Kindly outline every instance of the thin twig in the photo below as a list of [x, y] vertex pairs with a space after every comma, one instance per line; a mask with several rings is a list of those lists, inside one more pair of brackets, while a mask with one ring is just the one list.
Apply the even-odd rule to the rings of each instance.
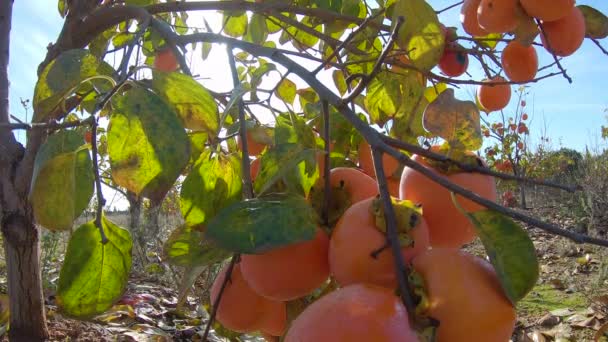
[[536, 22], [540, 29], [542, 35], [545, 39], [544, 40], [558, 67], [564, 77], [570, 84], [574, 83], [570, 77], [566, 72], [566, 71], [561, 64], [552, 46], [551, 46], [549, 37], [547, 35], [542, 22], [538, 19], [535, 19]]
[[441, 14], [441, 13], [449, 10], [453, 8], [463, 4], [464, 2], [465, 1], [460, 1], [447, 7], [443, 9], [436, 11], [435, 10], [436, 14]]
[[527, 178], [509, 174], [497, 172], [483, 166], [467, 164], [452, 159], [445, 155], [434, 152], [428, 149], [401, 141], [385, 135], [382, 135], [382, 139], [389, 145], [438, 161], [450, 163], [455, 166], [466, 172], [473, 172], [492, 176], [498, 178], [539, 185], [563, 190], [572, 193], [582, 189], [580, 186], [566, 185], [540, 180]]
[[323, 117], [323, 131], [324, 149], [325, 153], [324, 158], [324, 168], [322, 171], [324, 175], [324, 200], [322, 214], [322, 218], [326, 226], [329, 226], [329, 208], [331, 201], [331, 193], [330, 170], [331, 165], [330, 164], [330, 127], [329, 122], [330, 118], [329, 113], [329, 105], [327, 101], [323, 99], [322, 103]]
[[401, 16], [399, 16], [392, 31], [391, 36], [388, 42], [385, 46], [377, 60], [370, 74], [362, 78], [362, 79], [353, 90], [346, 95], [343, 100], [343, 103], [349, 103], [354, 100], [357, 96], [363, 92], [367, 86], [375, 77], [380, 70], [389, 52], [392, 51], [394, 43], [397, 37], [400, 28], [404, 22], [404, 18]]
[[348, 44], [360, 33], [375, 19], [379, 16], [384, 14], [385, 10], [383, 9], [376, 14], [372, 16], [366, 17], [366, 19], [354, 30], [337, 46], [335, 48], [332, 52], [316, 69], [311, 72], [314, 74], [316, 74], [321, 71], [325, 67], [330, 64], [332, 59], [337, 56], [342, 49]]
[[81, 121], [65, 122], [61, 123], [54, 121], [47, 122], [43, 123], [0, 123], [0, 128], [4, 128], [6, 127], [12, 130], [23, 130], [44, 129], [48, 129], [49, 131], [53, 131], [61, 129], [71, 128], [93, 124], [92, 123], [93, 118], [89, 117], [86, 119]]
[[222, 281], [222, 285], [219, 292], [217, 297], [212, 305], [213, 305], [213, 308], [206, 326], [202, 337], [202, 341], [208, 341], [208, 336], [212, 325], [214, 321], [217, 314], [217, 309], [219, 305], [225, 289], [228, 283], [231, 279], [231, 275], [235, 265], [239, 257], [238, 254], [234, 254], [231, 259], [226, 273], [224, 278]]
[[592, 38], [591, 40], [604, 54], [608, 55], [608, 51], [603, 47], [597, 39]]
[[382, 157], [383, 153], [381, 149], [372, 146], [372, 154], [380, 198], [383, 204], [384, 212], [384, 216], [386, 220], [386, 229], [387, 239], [391, 248], [395, 266], [395, 271], [402, 301], [406, 308], [412, 323], [414, 320], [414, 316], [416, 311], [413, 297], [410, 290], [409, 281], [405, 274], [409, 274], [408, 267], [405, 263], [403, 258], [398, 236], [396, 215], [394, 209], [386, 180]]
[[139, 26], [137, 31], [135, 34], [133, 39], [128, 45], [126, 53], [123, 55], [121, 63], [118, 70], [120, 75], [125, 75], [128, 73], [128, 69], [129, 61], [133, 52], [134, 48], [138, 43], [139, 39], [143, 36], [149, 25], [150, 24], [151, 16], [146, 16], [143, 20], [139, 22]]
[[102, 222], [103, 211], [103, 207], [106, 202], [103, 196], [101, 184], [101, 179], [99, 171], [97, 152], [97, 130], [98, 124], [93, 114], [92, 116], [93, 120], [91, 127], [92, 136], [91, 140], [92, 150], [92, 161], [96, 187], [97, 203], [95, 223], [96, 226], [99, 230], [101, 237], [101, 243], [105, 245], [108, 241]]

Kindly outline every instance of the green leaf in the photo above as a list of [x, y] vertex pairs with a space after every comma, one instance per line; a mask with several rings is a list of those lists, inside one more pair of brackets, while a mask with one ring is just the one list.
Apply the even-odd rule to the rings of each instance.
[[[111, 78], [113, 71], [112, 67], [103, 61], [100, 61], [86, 50], [83, 49], [67, 50], [61, 54], [54, 60], [48, 64], [41, 74], [35, 86], [33, 104], [34, 114], [32, 122], [42, 122], [46, 120], [51, 111], [59, 106], [67, 96], [74, 92], [79, 85], [86, 80], [92, 77], [102, 75]], [[91, 81], [108, 90], [113, 85], [106, 79], [91, 80]]]
[[317, 227], [317, 219], [315, 211], [308, 203], [304, 197], [286, 194], [274, 194], [268, 196], [255, 198], [251, 200], [239, 202], [225, 208], [213, 219], [208, 224], [205, 236], [222, 248], [237, 253], [253, 254], [266, 252], [272, 249], [295, 243], [314, 239]]
[[165, 242], [163, 250], [165, 255], [165, 259], [170, 263], [177, 266], [191, 267], [202, 266], [207, 266], [218, 262], [230, 256], [229, 252], [218, 248], [204, 239], [202, 232], [194, 229], [186, 225], [183, 225], [174, 230]]
[[67, 15], [68, 9], [68, 8], [66, 5], [66, 4], [65, 0], [58, 0], [58, 11], [61, 17], [63, 18]]
[[181, 212], [187, 224], [195, 227], [203, 225], [223, 208], [241, 199], [242, 194], [241, 163], [240, 159], [235, 155], [218, 155], [212, 156], [210, 150], [206, 150], [197, 161], [193, 168], [184, 181], [181, 189], [180, 198], [180, 204]]
[[364, 103], [372, 122], [381, 126], [385, 124], [392, 116], [396, 114], [402, 102], [401, 84], [398, 75], [384, 71], [383, 71], [369, 83]]
[[165, 101], [178, 115], [182, 122], [184, 127], [196, 131], [204, 131], [213, 136], [217, 135], [219, 124], [218, 107], [213, 97], [206, 88], [189, 76], [176, 72], [163, 72], [153, 71], [153, 86], [156, 93], [162, 97]]
[[108, 150], [113, 179], [119, 185], [137, 194], [149, 198], [154, 201], [161, 201], [189, 161], [190, 153], [190, 146], [188, 138], [176, 115], [160, 97], [149, 91], [140, 87], [134, 87], [121, 96], [115, 96], [112, 101], [114, 110], [111, 116], [108, 131]]
[[319, 176], [318, 168], [316, 166], [316, 149], [305, 149], [298, 144], [279, 144], [268, 150], [262, 154], [260, 163], [261, 168], [254, 184], [255, 193], [264, 194], [275, 186], [276, 183], [281, 181], [286, 190], [307, 196], [311, 188], [315, 183]]
[[107, 244], [102, 244], [100, 232], [93, 221], [84, 224], [75, 230], [69, 241], [64, 262], [62, 266], [58, 283], [57, 296], [57, 302], [63, 313], [69, 316], [80, 318], [88, 318], [108, 310], [122, 295], [127, 283], [132, 261], [131, 257], [132, 241], [129, 232], [103, 217], [102, 225], [108, 240]]
[[268, 31], [265, 16], [264, 16], [257, 13], [252, 14], [248, 29], [248, 34], [250, 37], [251, 42], [256, 44], [260, 44], [264, 43], [267, 39], [268, 35]]
[[447, 84], [440, 82], [441, 83], [437, 83], [433, 86], [430, 86], [425, 89], [424, 94], [425, 97], [428, 102], [428, 103], [432, 103], [439, 95], [447, 89]]
[[225, 12], [223, 21], [225, 24], [224, 28], [224, 32], [229, 36], [236, 38], [242, 37], [247, 31], [248, 18], [246, 12], [230, 12], [232, 13]]
[[284, 78], [277, 87], [276, 94], [279, 98], [289, 104], [293, 104], [295, 99], [297, 88], [295, 83], [288, 79]]
[[502, 286], [511, 302], [515, 304], [529, 293], [537, 282], [539, 274], [539, 265], [535, 250], [534, 245], [526, 231], [518, 224], [511, 219], [500, 213], [490, 210], [484, 210], [473, 213], [468, 213], [469, 218], [475, 226], [488, 255], [497, 273]]
[[585, 19], [586, 31], [586, 36], [590, 38], [597, 39], [602, 39], [608, 37], [608, 17], [601, 12], [594, 8], [589, 6], [583, 5], [578, 5], [577, 8], [580, 9], [583, 14]]
[[29, 195], [34, 211], [34, 216], [37, 223], [50, 230], [67, 230], [72, 228], [74, 222], [82, 213], [86, 209], [93, 194], [93, 184], [94, 178], [92, 170], [92, 163], [88, 149], [84, 146], [84, 136], [71, 129], [70, 131], [60, 131], [50, 136], [46, 143], [42, 145], [35, 159], [33, 176]]
[[114, 26], [100, 34], [94, 39], [93, 39], [89, 45], [89, 48], [92, 55], [99, 59], [103, 58], [106, 52], [112, 38], [116, 33], [116, 26]]
[[213, 44], [208, 42], [203, 42], [202, 45], [202, 59], [205, 60], [207, 59], [211, 50], [213, 46]]
[[437, 65], [443, 53], [444, 43], [444, 38], [437, 15], [433, 8], [424, 0], [397, 0], [394, 5], [393, 16], [393, 23], [396, 23], [399, 16], [403, 16], [404, 20], [399, 32], [396, 42], [403, 50], [408, 51], [411, 62], [417, 67], [427, 72]]
[[191, 150], [190, 163], [195, 163], [199, 158], [203, 151], [205, 150], [207, 141], [208, 141], [208, 137], [207, 133], [203, 132], [192, 132], [188, 134], [190, 142]]
[[334, 70], [332, 74], [332, 77], [334, 81], [334, 83], [340, 94], [341, 95], [347, 94], [346, 93], [348, 89], [344, 76], [344, 72], [340, 70]]

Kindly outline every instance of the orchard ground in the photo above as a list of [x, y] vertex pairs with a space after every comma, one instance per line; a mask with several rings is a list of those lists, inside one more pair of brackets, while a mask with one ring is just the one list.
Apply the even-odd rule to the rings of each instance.
[[[67, 233], [55, 234], [43, 231], [43, 272], [48, 322], [52, 341], [140, 341], [146, 338], [154, 338], [158, 341], [183, 340], [200, 340], [208, 315], [199, 303], [209, 303], [208, 290], [216, 272], [213, 268], [199, 277], [183, 311], [178, 314], [173, 311], [176, 305], [178, 292], [177, 285], [182, 272], [178, 269], [172, 269], [160, 261], [161, 250], [154, 247], [159, 244], [149, 240], [150, 249], [146, 253], [146, 264], [137, 264], [132, 273], [128, 288], [121, 301], [109, 311], [90, 322], [74, 320], [59, 315], [54, 300], [54, 291], [67, 242]], [[541, 275], [536, 287], [517, 307], [518, 321], [512, 341], [532, 341], [534, 334], [542, 333], [548, 341], [564, 338], [569, 341], [593, 341], [597, 330], [604, 324], [608, 323], [608, 282], [605, 274], [608, 269], [608, 251], [599, 247], [575, 244], [565, 239], [541, 232], [535, 229], [529, 229], [539, 258]], [[550, 221], [565, 226], [573, 226], [573, 219], [563, 214], [564, 208], [554, 207], [541, 209], [531, 209], [533, 213]], [[163, 241], [180, 217], [165, 216], [161, 220]], [[474, 254], [485, 257], [484, 246], [478, 240], [464, 248]], [[127, 227], [128, 213], [115, 212], [107, 215], [115, 222]], [[6, 269], [3, 258], [0, 262], [0, 290], [6, 294]], [[242, 336], [241, 341], [264, 341], [260, 336]], [[226, 341], [223, 337], [211, 334], [210, 341]], [[76, 224], [92, 218], [89, 213], [89, 217], [83, 216]]]

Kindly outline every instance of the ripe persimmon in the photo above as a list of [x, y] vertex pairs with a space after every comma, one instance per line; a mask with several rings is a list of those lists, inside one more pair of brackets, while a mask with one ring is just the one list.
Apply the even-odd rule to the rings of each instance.
[[509, 341], [516, 322], [516, 311], [505, 295], [496, 273], [491, 264], [480, 258], [456, 249], [433, 248], [413, 259], [413, 266], [415, 270], [424, 280], [428, 302], [426, 314], [440, 321], [437, 333], [437, 341], [462, 342], [476, 341], [493, 342]]
[[543, 21], [554, 21], [562, 18], [568, 14], [575, 5], [575, 0], [520, 0], [521, 5], [528, 15], [539, 19]]
[[481, 0], [465, 0], [461, 8], [460, 20], [462, 24], [464, 29], [469, 35], [474, 36], [485, 36], [489, 34], [486, 30], [481, 27], [478, 20], [477, 13]]
[[366, 199], [377, 195], [378, 189], [376, 181], [371, 177], [363, 172], [354, 168], [340, 167], [330, 169], [330, 185], [333, 187], [339, 187], [345, 190], [349, 196], [349, 202], [351, 205]]
[[495, 76], [495, 78], [483, 80], [484, 84], [478, 87], [477, 94], [477, 99], [483, 108], [488, 111], [494, 111], [501, 110], [507, 106], [511, 98], [511, 86], [508, 84], [494, 84], [500, 82], [507, 82], [502, 76]]
[[[266, 147], [266, 145], [262, 143], [257, 141], [253, 136], [249, 130], [246, 134], [247, 140], [248, 154], [251, 156], [257, 156], [261, 154], [262, 152]], [[240, 140], [240, 136], [237, 136], [237, 141], [239, 149], [240, 150], [242, 151], [242, 141]]]
[[160, 71], [167, 72], [172, 72], [178, 69], [179, 65], [176, 57], [171, 48], [165, 48], [165, 49], [158, 51], [155, 57], [153, 67]]
[[541, 39], [544, 46], [547, 51], [552, 52], [556, 55], [564, 57], [571, 55], [579, 49], [583, 42], [585, 35], [586, 26], [584, 17], [581, 11], [577, 7], [573, 7], [567, 15], [555, 21], [542, 22], [544, 34], [541, 31]]
[[368, 284], [355, 284], [337, 290], [322, 297], [304, 310], [292, 323], [285, 337], [286, 342], [316, 341], [321, 342], [329, 341], [336, 342], [365, 342], [374, 341], [397, 342], [418, 342], [418, 337], [409, 324], [407, 310], [392, 290]]
[[307, 295], [326, 281], [329, 275], [329, 267], [327, 255], [328, 251], [329, 239], [326, 233], [318, 228], [314, 239], [277, 248], [261, 254], [242, 254], [241, 259], [241, 269], [244, 279], [255, 292], [266, 298], [281, 301], [293, 300]]
[[458, 44], [446, 44], [443, 54], [439, 62], [438, 66], [441, 71], [446, 75], [452, 77], [457, 77], [463, 74], [467, 70], [469, 62], [468, 55], [467, 53], [459, 49]]
[[257, 158], [253, 160], [250, 165], [250, 174], [252, 181], [255, 181], [256, 178], [259, 173], [261, 165], [261, 158]]
[[[240, 264], [235, 264], [232, 271], [230, 278], [223, 292], [217, 312], [216, 317], [219, 322], [227, 328], [234, 331], [245, 333], [259, 330], [262, 326], [268, 326], [272, 331], [285, 330], [286, 318], [282, 328], [279, 321], [276, 317], [280, 314], [281, 310], [285, 312], [285, 303], [273, 301], [263, 297], [253, 291], [244, 279], [241, 270]], [[228, 270], [228, 266], [225, 266], [217, 276], [211, 288], [210, 295], [212, 305], [216, 301]], [[271, 318], [266, 316], [271, 314]]]
[[518, 82], [527, 82], [533, 80], [538, 70], [538, 57], [535, 49], [532, 45], [526, 46], [515, 40], [509, 42], [502, 52], [501, 61], [503, 69], [506, 75], [511, 81]]
[[[377, 198], [369, 198], [351, 206], [343, 215], [335, 227], [330, 240], [329, 261], [331, 273], [337, 283], [343, 286], [356, 283], [367, 283], [392, 288], [397, 287], [394, 259], [390, 248], [384, 248], [387, 240], [386, 235], [378, 230], [373, 211], [373, 202]], [[417, 225], [410, 231], [410, 237], [414, 242], [413, 247], [402, 247], [402, 254], [406, 262], [429, 247], [429, 235], [427, 225], [423, 217], [417, 216]], [[376, 251], [377, 255], [373, 256]]]
[[89, 145], [92, 141], [92, 131], [88, 130], [87, 130], [84, 135], [84, 138], [85, 142], [89, 143]]
[[518, 26], [517, 8], [519, 0], [481, 0], [481, 1], [477, 10], [477, 18], [480, 26], [487, 31], [491, 33], [504, 33], [513, 31]]
[[287, 314], [286, 303], [281, 301], [268, 300], [267, 304], [265, 308], [263, 317], [261, 321], [259, 330], [269, 335], [274, 336], [282, 336], [286, 332], [287, 324]]
[[[458, 248], [467, 243], [471, 242], [477, 235], [473, 225], [466, 216], [459, 211], [452, 201], [450, 192], [445, 188], [429, 179], [420, 173], [406, 166], [402, 174], [400, 188], [400, 197], [422, 205], [423, 215], [429, 228], [430, 243], [431, 247], [454, 247]], [[476, 173], [458, 172], [442, 176], [454, 183], [490, 200], [495, 201], [497, 197], [496, 186], [493, 177]], [[485, 209], [481, 205], [457, 195], [458, 204], [469, 213]], [[434, 169], [417, 154], [411, 158], [436, 174], [442, 174]]]

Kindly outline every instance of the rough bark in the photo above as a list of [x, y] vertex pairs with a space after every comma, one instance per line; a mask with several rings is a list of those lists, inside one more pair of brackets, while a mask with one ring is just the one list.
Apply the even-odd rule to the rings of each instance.
[[[0, 226], [4, 239], [4, 245], [7, 268], [10, 320], [9, 340], [14, 341], [45, 341], [48, 337], [48, 330], [46, 324], [40, 267], [39, 232], [34, 222], [30, 204], [27, 198], [27, 192], [15, 186], [16, 171], [24, 156], [24, 149], [16, 140], [11, 131], [7, 128], [0, 131]], [[0, 0], [0, 123], [9, 123], [9, 90], [8, 69], [11, 21], [13, 0]]]

